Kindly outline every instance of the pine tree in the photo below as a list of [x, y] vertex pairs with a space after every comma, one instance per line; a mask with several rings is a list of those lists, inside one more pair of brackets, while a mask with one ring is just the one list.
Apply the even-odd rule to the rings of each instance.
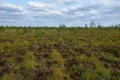
[[92, 20], [90, 24], [90, 27], [96, 27], [95, 22]]

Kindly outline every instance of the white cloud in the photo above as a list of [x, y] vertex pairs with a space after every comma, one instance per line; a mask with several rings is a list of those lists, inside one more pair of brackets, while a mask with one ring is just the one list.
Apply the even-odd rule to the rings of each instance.
[[26, 14], [25, 9], [21, 6], [15, 5], [8, 3], [2, 3], [0, 6], [0, 12], [7, 14]]
[[0, 23], [1, 21], [4, 25], [4, 22], [7, 24], [14, 22], [16, 25], [17, 21], [19, 23], [22, 21], [20, 20], [24, 20], [24, 16], [27, 14], [25, 9], [24, 8], [24, 7], [16, 5], [15, 5], [8, 3], [1, 3], [0, 8]]
[[[33, 20], [34, 24], [39, 24], [41, 23], [37, 23], [41, 21], [50, 24], [52, 24], [51, 21], [55, 23], [53, 24], [58, 24], [62, 22], [71, 24], [77, 24], [77, 23], [82, 24], [81, 21], [87, 21], [92, 19], [99, 20], [99, 21], [102, 20], [107, 21], [107, 20], [111, 21], [111, 22], [116, 20], [117, 16], [119, 19], [120, 15], [120, 0], [93, 0], [95, 1], [87, 0], [41, 0], [43, 1], [39, 0], [30, 0], [32, 1], [27, 0], [29, 1], [25, 3], [24, 6], [20, 6], [12, 4], [12, 2], [10, 3], [2, 3], [0, 6], [0, 22], [11, 21], [9, 22], [15, 21], [15, 20], [19, 22], [19, 21], [24, 23], [25, 21], [25, 19], [27, 19], [26, 21], [31, 25]], [[116, 21], [120, 21], [120, 19]], [[27, 24], [26, 22], [25, 24]], [[45, 25], [47, 25], [46, 23]], [[34, 22], [35, 21], [37, 22]]]
[[120, 0], [93, 0], [95, 1], [90, 1], [89, 4], [92, 5], [100, 5], [106, 7], [112, 7], [118, 5], [120, 5]]
[[93, 9], [88, 12], [91, 14], [97, 14], [99, 12], [97, 10]]
[[[0, 5], [0, 9], [5, 10], [9, 8], [10, 9], [18, 11], [21, 11], [25, 9], [21, 6], [19, 6], [7, 3], [3, 3]], [[2, 9], [2, 8], [3, 8], [4, 9]]]
[[84, 16], [84, 13], [80, 12], [76, 12], [74, 13], [78, 16]]
[[61, 12], [56, 10], [51, 10], [53, 11], [47, 11], [37, 12], [38, 14], [36, 15], [62, 15], [62, 13]]
[[32, 13], [37, 13], [35, 14], [36, 16], [41, 15], [39, 16], [44, 15], [62, 15], [62, 13], [59, 9], [58, 10], [56, 5], [53, 5], [49, 3], [44, 3], [46, 2], [42, 3], [44, 2], [39, 2], [29, 1], [28, 4], [30, 8], [28, 9], [34, 12]]
[[45, 3], [41, 2], [39, 2], [29, 1], [28, 4], [30, 7], [31, 8], [34, 10], [48, 10], [56, 8], [55, 7], [54, 5], [47, 3], [43, 2]]
[[53, 2], [61, 4], [70, 4], [75, 3], [81, 1], [79, 0], [46, 0], [49, 2]]
[[59, 11], [64, 12], [68, 12], [69, 11], [68, 8], [63, 8]]
[[82, 5], [78, 5], [76, 6], [72, 6], [68, 9], [73, 10], [75, 10], [79, 8], [80, 8], [84, 7]]

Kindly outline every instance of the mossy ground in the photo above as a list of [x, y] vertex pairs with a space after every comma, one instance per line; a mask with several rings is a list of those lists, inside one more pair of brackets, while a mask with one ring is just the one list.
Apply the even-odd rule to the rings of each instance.
[[120, 80], [120, 28], [40, 28], [38, 27], [34, 28], [30, 27], [26, 28], [18, 27], [20, 28], [14, 27], [0, 27], [0, 80]]

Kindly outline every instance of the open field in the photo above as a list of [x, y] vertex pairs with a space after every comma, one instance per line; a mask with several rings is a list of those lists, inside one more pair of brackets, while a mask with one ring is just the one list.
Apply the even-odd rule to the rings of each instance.
[[3, 28], [5, 27], [0, 27], [0, 80], [120, 80], [120, 28], [116, 27], [104, 28], [55, 28], [40, 28], [38, 27], [34, 28], [30, 27], [26, 28], [18, 27], [9, 27]]

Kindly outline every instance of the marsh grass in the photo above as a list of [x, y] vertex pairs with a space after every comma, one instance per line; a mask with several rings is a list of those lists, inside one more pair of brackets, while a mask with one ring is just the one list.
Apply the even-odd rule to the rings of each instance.
[[1, 25], [0, 30], [0, 80], [119, 80], [120, 78], [120, 28], [118, 27], [107, 27], [91, 28], [69, 27], [71, 28], [63, 27], [58, 28], [54, 27], [7, 27], [2, 27]]

